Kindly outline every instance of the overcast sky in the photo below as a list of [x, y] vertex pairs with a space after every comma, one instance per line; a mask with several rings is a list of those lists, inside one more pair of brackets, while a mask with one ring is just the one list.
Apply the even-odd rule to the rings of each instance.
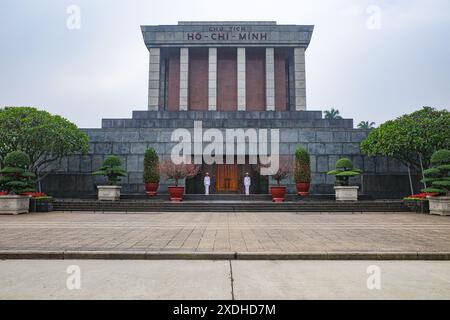
[[[282, 24], [313, 24], [315, 28], [310, 45], [306, 52], [307, 105], [309, 110], [324, 110], [333, 107], [339, 109], [345, 118], [354, 118], [356, 123], [364, 119], [379, 123], [428, 105], [443, 109], [450, 109], [450, 0], [387, 0], [383, 1], [349, 0], [260, 0], [256, 1], [234, 0], [219, 1], [165, 0], [71, 0], [0, 0], [0, 105], [30, 105], [60, 114], [84, 128], [101, 126], [101, 118], [130, 118], [132, 110], [145, 110], [147, 102], [148, 52], [143, 41], [139, 25], [174, 24], [181, 20], [272, 20]], [[81, 29], [67, 29], [67, 7], [76, 4], [81, 10]]]

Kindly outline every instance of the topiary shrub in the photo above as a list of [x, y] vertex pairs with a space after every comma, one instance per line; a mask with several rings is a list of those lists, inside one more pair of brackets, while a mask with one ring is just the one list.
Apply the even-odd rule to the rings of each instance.
[[35, 174], [29, 171], [28, 169], [30, 165], [30, 160], [29, 156], [25, 153], [21, 151], [14, 151], [7, 154], [4, 159], [4, 163], [5, 167], [0, 171], [0, 184], [4, 190], [5, 190], [10, 194], [20, 194], [26, 192], [31, 192], [35, 191], [34, 185], [35, 183]]
[[423, 192], [427, 192], [445, 194], [449, 195], [450, 193], [450, 150], [443, 149], [438, 151], [437, 151], [432, 155], [431, 160], [432, 167], [424, 171], [425, 178], [421, 181], [429, 184], [430, 182], [431, 186], [422, 190]]
[[296, 183], [310, 183], [311, 179], [310, 158], [309, 154], [304, 148], [298, 147], [295, 152], [295, 161], [294, 176]]
[[158, 156], [156, 152], [153, 148], [149, 148], [146, 152], [144, 156], [144, 168], [143, 177], [144, 183], [159, 183], [160, 179], [160, 175], [159, 160]]
[[116, 155], [111, 155], [106, 157], [101, 168], [91, 174], [95, 175], [106, 176], [109, 185], [115, 185], [119, 182], [121, 178], [127, 175], [127, 171], [121, 168], [122, 162]]
[[347, 158], [340, 158], [336, 163], [336, 169], [333, 170], [328, 172], [327, 174], [331, 175], [335, 175], [336, 179], [336, 183], [334, 183], [338, 186], [348, 186], [349, 184], [349, 178], [352, 177], [357, 176], [361, 174], [361, 170], [359, 169], [354, 168], [353, 164], [351, 160]]

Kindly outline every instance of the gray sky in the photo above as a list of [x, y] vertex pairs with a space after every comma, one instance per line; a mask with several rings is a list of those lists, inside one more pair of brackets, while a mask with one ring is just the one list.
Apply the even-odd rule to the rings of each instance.
[[[0, 0], [0, 105], [31, 105], [62, 115], [82, 127], [100, 127], [102, 118], [130, 118], [132, 110], [145, 110], [147, 102], [148, 52], [144, 45], [140, 29], [141, 24], [175, 24], [180, 20], [274, 20], [281, 24], [314, 24], [315, 28], [310, 46], [306, 52], [307, 102], [309, 110], [324, 110], [333, 107], [339, 109], [345, 118], [354, 118], [356, 123], [362, 120], [381, 122], [415, 110], [424, 105], [434, 106], [440, 109], [450, 109], [450, 0], [387, 0], [383, 1], [349, 0], [260, 0], [256, 1], [234, 0], [221, 1], [153, 0], [74, 0], [70, 1], [60, 0]], [[81, 29], [69, 30], [66, 25], [69, 15], [66, 11], [69, 5], [78, 5], [81, 10]]]

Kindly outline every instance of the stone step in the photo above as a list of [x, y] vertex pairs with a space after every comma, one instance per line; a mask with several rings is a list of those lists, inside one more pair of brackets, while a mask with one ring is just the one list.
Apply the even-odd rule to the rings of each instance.
[[333, 201], [307, 202], [293, 202], [275, 203], [263, 201], [249, 202], [215, 201], [185, 201], [180, 203], [176, 203], [165, 201], [140, 200], [129, 201], [123, 200], [116, 202], [102, 202], [95, 200], [63, 199], [65, 200], [56, 200], [54, 204], [54, 209], [60, 211], [101, 211], [124, 212], [231, 212], [400, 212], [408, 211], [401, 201], [363, 201], [342, 203]]
[[[200, 194], [186, 194], [183, 196], [185, 201], [203, 201], [207, 202], [214, 201], [247, 201], [251, 202], [258, 201], [271, 201], [271, 194], [252, 194], [247, 196], [243, 194], [211, 194], [207, 196]], [[296, 194], [286, 194], [286, 201], [294, 202], [303, 201], [307, 202], [312, 201], [335, 201], [335, 194], [312, 194], [306, 197], [301, 197]], [[169, 194], [160, 194], [150, 197], [143, 193], [127, 193], [125, 194], [121, 194], [121, 200], [142, 200], [165, 201], [169, 199]], [[369, 195], [359, 194], [358, 197], [359, 200], [373, 200]], [[91, 194], [85, 197], [85, 199], [96, 200], [97, 198], [97, 194]]]

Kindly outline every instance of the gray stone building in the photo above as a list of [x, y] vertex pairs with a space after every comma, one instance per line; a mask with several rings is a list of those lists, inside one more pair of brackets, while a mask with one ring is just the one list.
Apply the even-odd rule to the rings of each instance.
[[[359, 144], [368, 134], [367, 130], [353, 129], [353, 119], [326, 120], [322, 118], [322, 112], [308, 110], [306, 95], [305, 53], [313, 32], [313, 26], [278, 25], [274, 22], [181, 22], [177, 25], [141, 27], [144, 40], [149, 52], [149, 71], [148, 108], [144, 111], [134, 111], [130, 119], [103, 119], [101, 129], [83, 129], [90, 138], [90, 150], [88, 155], [73, 155], [64, 159], [62, 167], [43, 182], [46, 191], [57, 196], [81, 196], [95, 193], [95, 185], [102, 182], [90, 172], [98, 168], [106, 155], [115, 154], [121, 158], [129, 174], [122, 182], [122, 193], [141, 193], [145, 190], [142, 179], [144, 154], [147, 148], [153, 147], [162, 158], [169, 158], [173, 147], [179, 142], [171, 140], [174, 130], [182, 128], [192, 133], [195, 121], [201, 121], [203, 130], [214, 129], [225, 134], [227, 129], [278, 129], [280, 140], [279, 149], [281, 154], [292, 158], [296, 148], [301, 145], [311, 153], [312, 184], [311, 193], [324, 194], [333, 192], [334, 177], [325, 175], [340, 157], [347, 156], [365, 173], [353, 182], [360, 185], [362, 192], [377, 198], [390, 198], [408, 194], [408, 179], [405, 168], [392, 158], [369, 158], [360, 154]], [[203, 164], [198, 176], [186, 181], [186, 193], [202, 193], [201, 183], [202, 175], [207, 171], [213, 175], [212, 191], [216, 193], [242, 192], [242, 180], [244, 172], [250, 171], [253, 178], [252, 191], [256, 193], [267, 193], [270, 182], [258, 175], [254, 165], [248, 161], [244, 164]], [[162, 179], [160, 192], [165, 192], [170, 181]], [[295, 191], [292, 179], [286, 182], [290, 191]], [[249, 159], [249, 148], [245, 148], [245, 157]]]

